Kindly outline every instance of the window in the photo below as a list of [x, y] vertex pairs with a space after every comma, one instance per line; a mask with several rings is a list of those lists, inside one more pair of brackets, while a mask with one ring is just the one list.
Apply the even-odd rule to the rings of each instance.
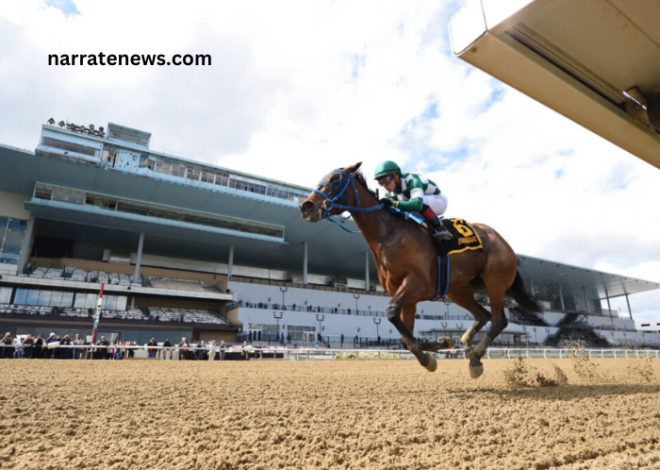
[[64, 307], [72, 307], [74, 298], [74, 293], [72, 292], [64, 292], [62, 293], [62, 297], [61, 306]]
[[62, 296], [63, 292], [59, 291], [53, 291], [51, 294], [49, 306], [59, 307], [62, 306]]
[[49, 306], [50, 302], [51, 295], [51, 291], [47, 290], [40, 290], [39, 293], [38, 301], [37, 305], [42, 306]]
[[27, 295], [26, 304], [28, 305], [38, 305], [39, 299], [39, 291], [37, 290], [31, 289], [27, 291]]
[[63, 141], [47, 137], [43, 137], [41, 143], [43, 146], [65, 151], [65, 152], [69, 152], [81, 154], [87, 156], [99, 156], [100, 151], [94, 148], [75, 143]]
[[53, 200], [67, 203], [83, 205], [85, 202], [85, 193], [71, 190], [63, 189], [55, 189], [53, 192]]
[[4, 217], [0, 217], [0, 263], [17, 265], [21, 249], [26, 226], [26, 222], [21, 220]]
[[0, 287], [0, 304], [7, 304], [11, 303], [11, 299], [12, 289], [11, 287]]
[[204, 172], [201, 173], [201, 181], [204, 182], [209, 183], [213, 183], [214, 181], [215, 176], [214, 173], [212, 173], [204, 171]]
[[20, 305], [25, 305], [27, 301], [27, 289], [19, 288], [17, 288], [16, 291], [15, 300], [14, 298], [14, 303]]

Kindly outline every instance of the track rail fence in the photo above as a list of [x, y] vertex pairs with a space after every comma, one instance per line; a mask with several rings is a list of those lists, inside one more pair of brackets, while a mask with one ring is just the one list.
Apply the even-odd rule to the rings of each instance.
[[[60, 345], [56, 347], [49, 347], [45, 344], [41, 349], [55, 350], [76, 349], [82, 352], [93, 353], [99, 352], [108, 353], [112, 352], [112, 358], [118, 352], [126, 352], [131, 349], [135, 352], [147, 353], [149, 349], [155, 351], [158, 357], [168, 355], [178, 358], [180, 352], [235, 353], [247, 352], [253, 357], [268, 359], [274, 358], [296, 360], [332, 359], [341, 358], [368, 359], [414, 359], [413, 355], [407, 350], [351, 349], [319, 349], [259, 348], [250, 347], [244, 348], [210, 348], [206, 346], [173, 347], [140, 345], [111, 345], [107, 346], [91, 345]], [[570, 348], [560, 349], [551, 348], [537, 349], [515, 348], [492, 348], [487, 350], [484, 359], [516, 359], [520, 357], [524, 359], [568, 359], [576, 357], [587, 357], [591, 359], [601, 359], [612, 358], [616, 359], [637, 358], [660, 358], [660, 351], [656, 350], [614, 349], [574, 349]], [[443, 350], [434, 353], [438, 359], [467, 359], [464, 349]], [[23, 346], [0, 344], [0, 348], [27, 349]], [[84, 358], [92, 358], [95, 354], [83, 354]]]

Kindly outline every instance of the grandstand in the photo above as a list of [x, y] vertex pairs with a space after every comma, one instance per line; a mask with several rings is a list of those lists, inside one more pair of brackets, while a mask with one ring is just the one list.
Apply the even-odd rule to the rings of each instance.
[[[223, 339], [232, 342], [245, 338], [264, 343], [284, 338], [292, 344], [356, 345], [399, 345], [399, 336], [384, 314], [389, 299], [380, 285], [364, 238], [343, 232], [331, 224], [309, 224], [299, 217], [298, 204], [311, 189], [164, 154], [148, 148], [151, 134], [110, 123], [105, 134], [83, 132], [79, 126], [43, 125], [38, 146], [33, 153], [0, 144], [0, 165], [9, 171], [0, 172], [0, 235], [0, 325], [12, 334], [39, 333], [90, 333], [99, 290], [105, 284], [100, 330], [123, 340], [143, 343], [152, 337], [177, 341], [183, 336], [195, 340]], [[609, 299], [660, 288], [657, 284], [520, 255], [522, 275], [527, 286], [548, 310], [540, 318], [530, 317], [510, 302], [505, 306], [510, 325], [500, 337], [500, 345], [561, 344], [564, 337], [586, 337], [593, 345], [660, 345], [658, 332], [636, 330], [631, 309], [622, 313], [609, 308]], [[416, 335], [428, 338], [447, 336], [459, 337], [473, 321], [469, 314], [452, 303], [425, 302], [418, 305]], [[355, 229], [354, 223], [347, 219], [346, 226]]]

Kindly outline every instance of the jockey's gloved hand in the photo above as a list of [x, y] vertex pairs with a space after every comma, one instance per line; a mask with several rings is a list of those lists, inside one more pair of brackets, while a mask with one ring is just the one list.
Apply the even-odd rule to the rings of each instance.
[[389, 198], [381, 198], [379, 201], [379, 203], [383, 204], [390, 207], [393, 206], [393, 201]]

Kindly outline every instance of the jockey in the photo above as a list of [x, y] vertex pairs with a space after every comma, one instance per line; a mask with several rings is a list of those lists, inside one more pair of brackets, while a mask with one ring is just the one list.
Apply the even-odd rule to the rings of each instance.
[[384, 161], [376, 167], [375, 177], [378, 182], [388, 193], [379, 202], [388, 206], [392, 206], [407, 212], [419, 212], [424, 218], [437, 232], [432, 235], [437, 244], [441, 240], [449, 240], [453, 238], [452, 234], [445, 228], [438, 217], [446, 211], [448, 203], [447, 197], [442, 195], [438, 187], [430, 180], [421, 175], [412, 173], [402, 173], [400, 168], [394, 161]]

